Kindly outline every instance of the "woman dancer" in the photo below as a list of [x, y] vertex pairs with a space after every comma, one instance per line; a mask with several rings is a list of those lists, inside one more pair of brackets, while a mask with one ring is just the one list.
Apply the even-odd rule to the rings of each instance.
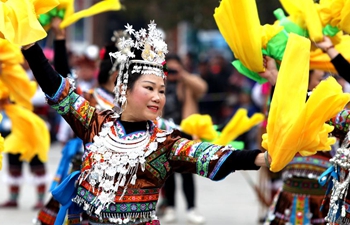
[[[165, 103], [165, 82], [166, 76], [165, 55], [167, 51], [167, 46], [163, 40], [161, 32], [157, 29], [155, 23], [151, 22], [146, 29], [135, 31], [130, 24], [126, 26], [128, 33], [134, 36], [136, 40], [128, 39], [121, 39], [122, 50], [112, 54], [120, 64], [119, 74], [115, 90], [115, 109], [98, 112], [82, 97], [76, 94], [73, 90], [74, 86], [52, 69], [36, 43], [24, 47], [23, 52], [37, 80], [47, 96], [49, 104], [61, 114], [74, 130], [75, 134], [83, 140], [85, 148], [81, 170], [73, 173], [53, 192], [54, 197], [62, 203], [62, 209], [69, 208], [69, 214], [68, 219], [70, 224], [80, 224], [80, 211], [85, 211], [89, 216], [89, 224], [159, 224], [155, 211], [160, 189], [169, 175], [175, 172], [197, 174], [213, 180], [220, 180], [236, 170], [257, 170], [271, 161], [267, 154], [263, 154], [260, 150], [236, 151], [228, 146], [221, 146], [198, 141], [192, 141], [181, 137], [179, 131], [165, 132], [159, 129], [153, 121], [160, 115]], [[65, 215], [60, 212], [54, 224], [62, 224]]]

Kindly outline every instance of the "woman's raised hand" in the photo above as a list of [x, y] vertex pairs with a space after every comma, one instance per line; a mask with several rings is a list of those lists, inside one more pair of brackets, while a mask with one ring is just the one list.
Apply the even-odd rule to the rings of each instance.
[[276, 64], [276, 61], [272, 58], [268, 56], [264, 56], [263, 59], [263, 63], [265, 70], [264, 72], [260, 72], [259, 74], [261, 77], [266, 79], [271, 85], [275, 85], [277, 79], [278, 71]]

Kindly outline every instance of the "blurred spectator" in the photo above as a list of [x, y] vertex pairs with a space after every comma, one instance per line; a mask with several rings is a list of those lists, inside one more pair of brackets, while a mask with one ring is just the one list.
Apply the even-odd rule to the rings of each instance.
[[[234, 115], [238, 109], [242, 108], [246, 109], [248, 113], [247, 114], [250, 118], [254, 113], [261, 112], [261, 109], [253, 102], [252, 97], [252, 90], [251, 86], [244, 86], [240, 87], [232, 86], [231, 87], [230, 91], [224, 105], [222, 113], [222, 117], [224, 118], [223, 124], [226, 124]], [[253, 126], [253, 128], [236, 138], [236, 140], [244, 142], [244, 149], [252, 149], [257, 148], [256, 143], [257, 128]]]
[[[7, 167], [9, 173], [5, 175], [5, 182], [9, 187], [9, 199], [0, 205], [0, 208], [18, 208], [18, 201], [21, 187], [24, 181], [23, 172], [23, 164], [21, 149], [14, 149], [15, 153], [11, 151], [7, 152], [8, 163]], [[44, 204], [44, 198], [46, 191], [46, 183], [48, 180], [46, 170], [46, 166], [44, 162], [40, 160], [37, 154], [28, 162], [32, 178], [32, 182], [36, 187], [37, 197], [37, 201], [33, 207], [34, 210], [40, 209]], [[42, 104], [45, 103], [45, 97], [43, 94], [42, 89], [38, 88], [34, 97], [33, 105], [34, 107], [34, 113], [41, 117], [46, 121], [46, 124], [49, 128], [48, 121], [48, 108], [43, 106]], [[0, 111], [3, 116], [3, 120], [0, 124], [0, 131], [2, 136], [5, 137], [9, 135], [12, 131], [12, 125], [4, 110], [6, 105], [15, 104], [15, 102], [11, 102], [7, 97], [0, 99]], [[28, 76], [32, 75], [31, 70], [27, 68], [28, 64], [24, 63], [23, 67], [27, 72]], [[41, 132], [45, 132], [44, 130]]]
[[233, 71], [233, 67], [222, 55], [216, 54], [209, 59], [209, 64], [210, 72], [218, 81], [221, 87], [224, 92], [228, 91], [229, 85], [229, 79]]
[[[189, 116], [194, 113], [198, 113], [198, 100], [203, 96], [207, 89], [206, 82], [198, 76], [190, 73], [186, 70], [179, 56], [169, 54], [166, 59], [168, 70], [168, 74], [166, 86], [166, 96], [167, 100], [164, 109], [162, 117], [166, 119], [172, 119], [176, 124], [180, 124], [181, 120]], [[187, 204], [187, 221], [194, 224], [201, 224], [205, 221], [204, 217], [199, 214], [198, 213], [195, 206], [195, 187], [193, 174], [189, 173], [181, 174], [183, 191], [184, 192]], [[175, 175], [171, 175], [166, 181], [163, 190], [165, 193], [165, 197], [166, 207], [163, 218], [164, 222], [170, 223], [176, 221], [175, 208], [175, 191], [176, 187], [175, 180]]]
[[85, 55], [81, 55], [75, 62], [75, 71], [77, 78], [77, 82], [82, 91], [84, 92], [88, 91], [97, 85], [96, 82], [96, 75], [98, 71], [98, 65], [96, 60], [92, 59]]
[[191, 73], [195, 73], [199, 71], [196, 71], [196, 67], [197, 63], [195, 54], [191, 52], [189, 52], [183, 57], [183, 61], [184, 67], [187, 71]]
[[206, 114], [210, 115], [212, 119], [214, 124], [218, 123], [220, 121], [221, 113], [221, 108], [224, 102], [225, 97], [227, 94], [225, 90], [223, 88], [219, 80], [211, 73], [208, 60], [206, 58], [205, 60], [201, 60], [198, 65], [198, 72], [203, 80], [205, 80], [207, 84], [208, 88], [208, 89], [204, 96], [200, 99], [199, 104], [199, 112], [202, 114]]

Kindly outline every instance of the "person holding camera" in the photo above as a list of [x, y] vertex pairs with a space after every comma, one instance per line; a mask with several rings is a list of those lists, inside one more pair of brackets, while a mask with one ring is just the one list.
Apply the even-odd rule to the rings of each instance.
[[[174, 54], [169, 54], [166, 58], [168, 70], [168, 76], [166, 86], [166, 96], [167, 100], [163, 112], [162, 118], [172, 120], [176, 124], [180, 124], [182, 119], [186, 118], [192, 114], [199, 112], [198, 100], [207, 92], [207, 84], [201, 77], [191, 73], [186, 70], [179, 56]], [[187, 221], [196, 224], [201, 224], [205, 222], [205, 218], [196, 211], [195, 202], [195, 187], [193, 174], [189, 173], [181, 174], [182, 180], [182, 187], [187, 204]], [[165, 209], [164, 212], [163, 219], [166, 223], [175, 222], [176, 218], [175, 209], [175, 191], [176, 187], [174, 174], [167, 179], [163, 188]]]

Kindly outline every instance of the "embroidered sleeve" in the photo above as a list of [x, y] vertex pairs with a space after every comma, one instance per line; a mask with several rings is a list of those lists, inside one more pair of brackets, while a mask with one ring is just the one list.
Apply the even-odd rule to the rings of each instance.
[[232, 153], [232, 152], [236, 150], [229, 146], [222, 146], [211, 144], [211, 143], [192, 140], [181, 138], [175, 142], [171, 149], [170, 158], [174, 170], [178, 172], [189, 172], [198, 174], [198, 175], [212, 179], [214, 178], [217, 172], [225, 161]]
[[83, 139], [83, 135], [85, 135], [87, 129], [89, 129], [95, 117], [96, 117], [95, 108], [90, 105], [89, 102], [75, 92], [67, 78], [62, 80], [61, 85], [57, 91], [52, 97], [46, 96], [51, 107], [56, 110], [58, 114], [62, 115], [78, 136]]
[[172, 145], [171, 151], [169, 157], [170, 163], [173, 171], [183, 173], [193, 173], [214, 180], [220, 180], [236, 170], [256, 170], [261, 168], [255, 165], [255, 157], [262, 151], [258, 150], [237, 150], [229, 146], [221, 146], [206, 142], [197, 141], [180, 138]]

